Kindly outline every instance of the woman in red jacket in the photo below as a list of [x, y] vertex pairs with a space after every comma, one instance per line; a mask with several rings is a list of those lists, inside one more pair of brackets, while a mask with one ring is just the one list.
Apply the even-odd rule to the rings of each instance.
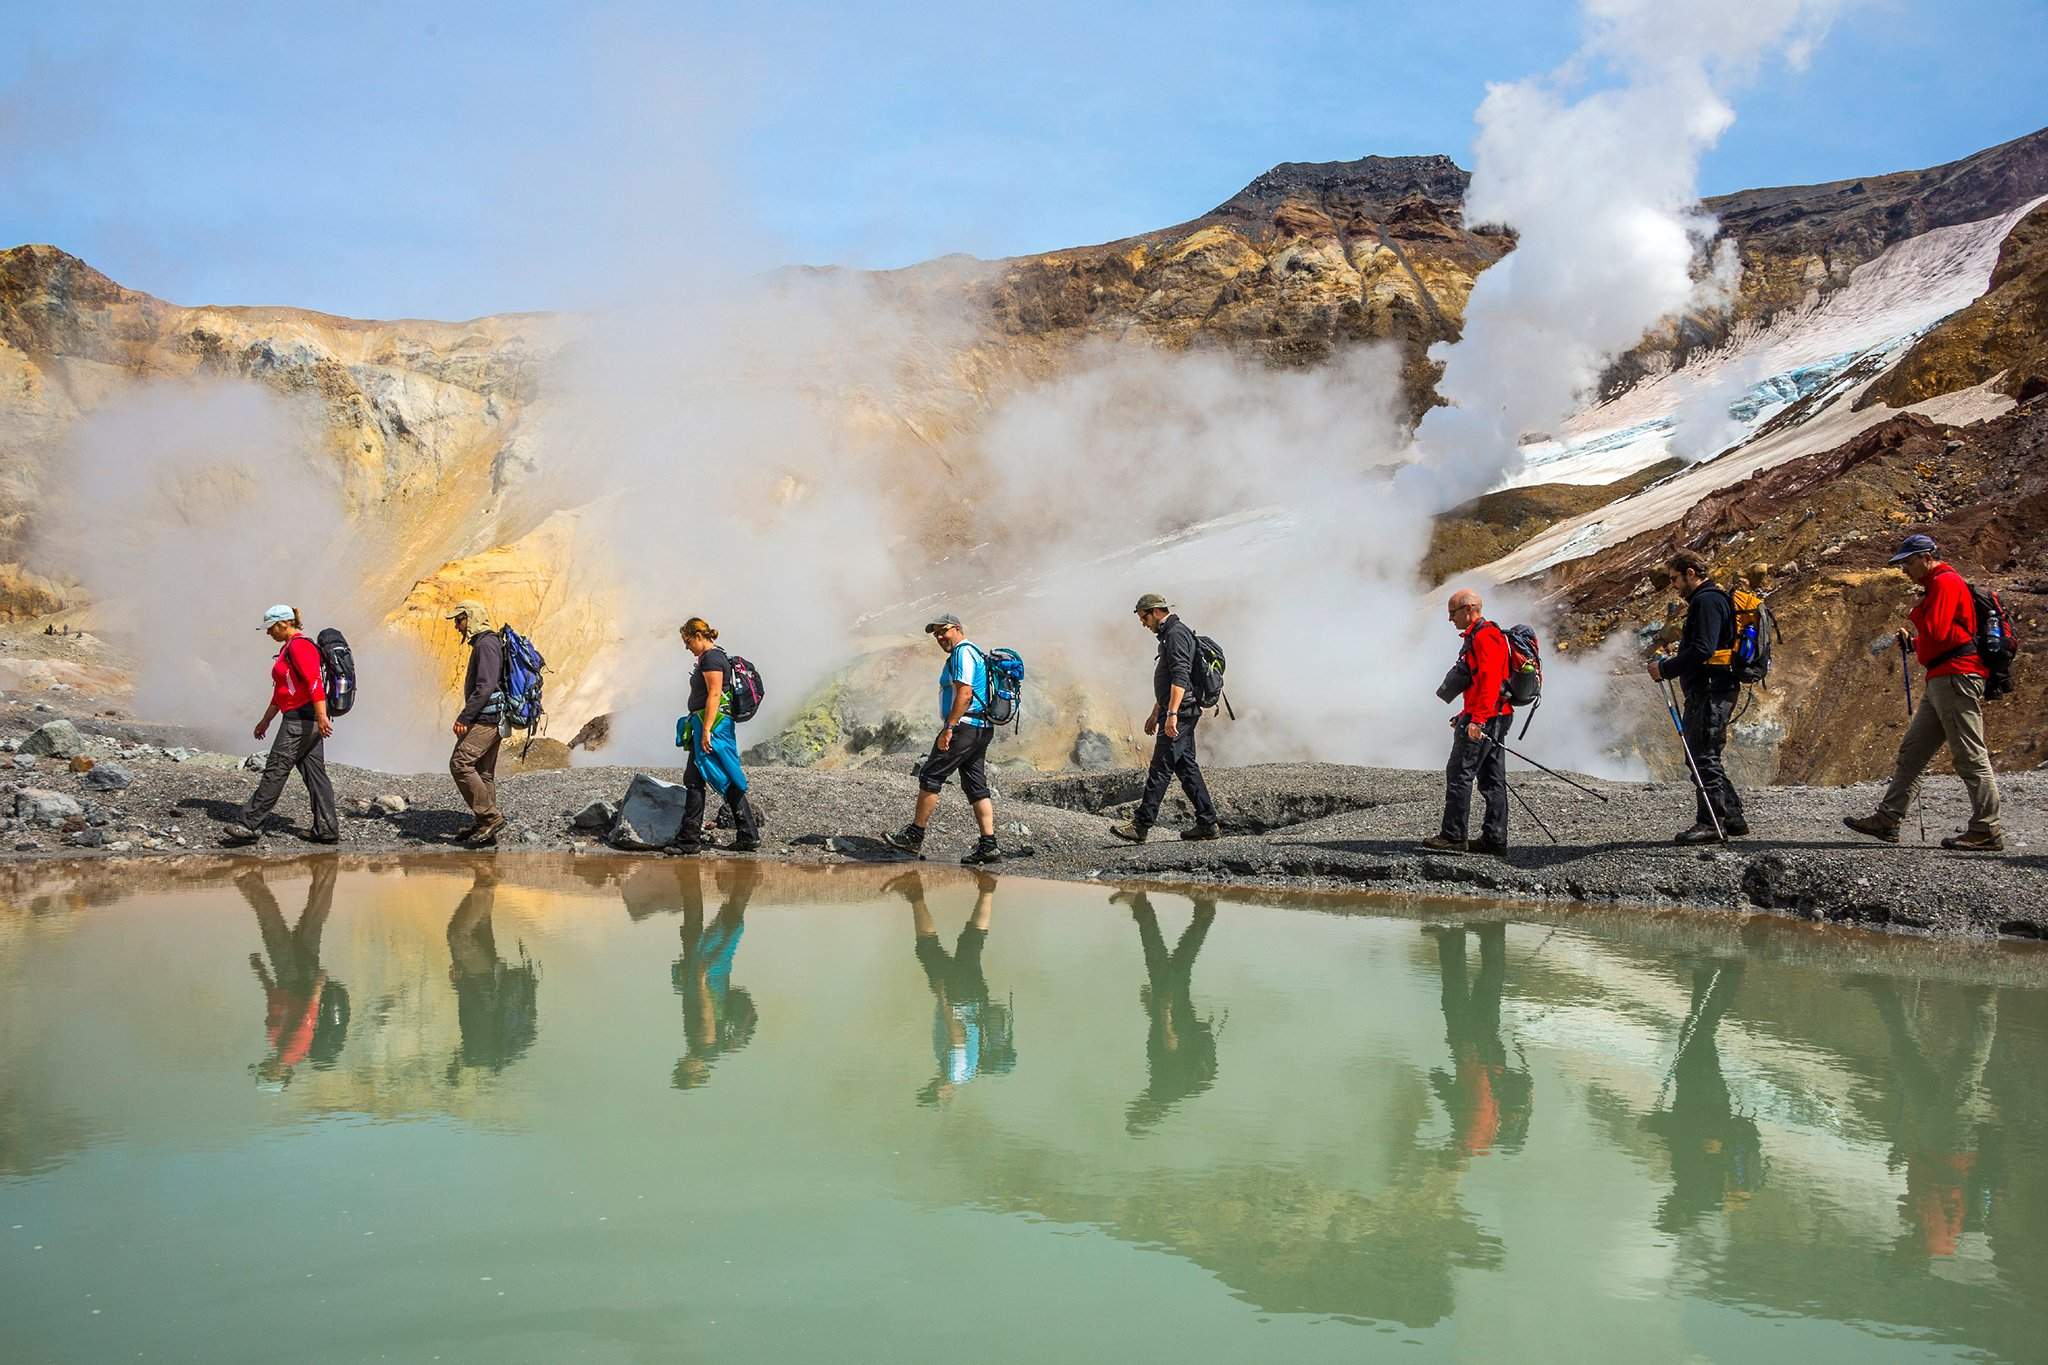
[[273, 690], [269, 705], [254, 729], [254, 738], [263, 739], [273, 719], [283, 718], [258, 786], [234, 823], [227, 826], [222, 841], [231, 846], [256, 842], [292, 771], [297, 770], [306, 784], [313, 814], [308, 840], [317, 844], [337, 844], [339, 839], [335, 801], [324, 763], [324, 739], [332, 734], [332, 724], [327, 715], [320, 650], [304, 633], [296, 608], [279, 603], [264, 613], [262, 628], [280, 647], [271, 671]]

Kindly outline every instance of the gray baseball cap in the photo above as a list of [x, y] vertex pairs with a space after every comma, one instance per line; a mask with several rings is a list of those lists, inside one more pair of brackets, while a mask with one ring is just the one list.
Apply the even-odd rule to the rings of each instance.
[[929, 620], [925, 627], [925, 632], [935, 634], [940, 630], [948, 627], [965, 629], [960, 619], [955, 613], [947, 612], [938, 615]]
[[1917, 554], [1922, 554], [1932, 557], [1937, 553], [1937, 547], [1932, 538], [1924, 534], [1914, 534], [1905, 538], [1887, 562], [1891, 564], [1896, 564]]
[[1152, 610], [1170, 610], [1170, 605], [1165, 597], [1156, 593], [1146, 593], [1139, 598], [1134, 609], [1137, 614]]

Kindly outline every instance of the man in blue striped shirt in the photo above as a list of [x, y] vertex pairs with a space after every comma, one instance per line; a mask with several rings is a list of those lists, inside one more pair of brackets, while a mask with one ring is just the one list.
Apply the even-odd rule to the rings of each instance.
[[1003, 855], [996, 838], [992, 797], [986, 775], [985, 757], [994, 732], [986, 713], [990, 693], [987, 661], [979, 647], [966, 640], [960, 619], [951, 612], [935, 616], [925, 628], [947, 657], [940, 678], [940, 728], [931, 751], [918, 770], [920, 791], [911, 823], [884, 840], [898, 851], [920, 857], [926, 830], [947, 778], [958, 771], [962, 790], [970, 801], [979, 829], [978, 843], [961, 861], [972, 866], [1000, 861]]

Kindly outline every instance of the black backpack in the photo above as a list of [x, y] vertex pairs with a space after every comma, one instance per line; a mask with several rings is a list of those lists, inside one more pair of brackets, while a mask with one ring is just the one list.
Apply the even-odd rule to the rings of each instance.
[[730, 666], [726, 687], [726, 710], [736, 724], [751, 720], [756, 714], [766, 694], [758, 669], [748, 660], [740, 656], [728, 654]]
[[2001, 699], [2013, 691], [2012, 667], [2021, 643], [2014, 623], [1995, 591], [1968, 584], [1973, 604], [1977, 627], [1973, 639], [1938, 656], [1927, 665], [1930, 669], [1974, 652], [1987, 671], [1984, 688], [1984, 700]]
[[1195, 638], [1195, 666], [1192, 674], [1191, 687], [1196, 703], [1203, 709], [1214, 709], [1220, 704], [1227, 704], [1224, 694], [1225, 676], [1227, 661], [1221, 646], [1211, 637], [1197, 634]]
[[357, 673], [350, 647], [340, 630], [331, 627], [321, 630], [315, 640], [320, 654], [327, 713], [330, 718], [346, 715], [352, 708], [357, 695]]

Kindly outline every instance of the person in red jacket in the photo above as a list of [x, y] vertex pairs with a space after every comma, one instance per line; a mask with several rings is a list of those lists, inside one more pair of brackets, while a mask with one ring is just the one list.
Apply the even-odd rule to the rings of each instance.
[[1445, 701], [1460, 697], [1463, 708], [1454, 721], [1454, 740], [1446, 771], [1446, 794], [1440, 833], [1422, 841], [1424, 849], [1453, 852], [1466, 852], [1472, 788], [1476, 778], [1485, 805], [1481, 838], [1471, 851], [1501, 855], [1507, 851], [1508, 803], [1505, 742], [1513, 713], [1505, 698], [1510, 649], [1503, 630], [1483, 617], [1479, 593], [1463, 588], [1449, 598], [1448, 618], [1464, 637], [1459, 659], [1438, 694]]
[[1843, 819], [1848, 829], [1895, 844], [1899, 828], [1914, 799], [1925, 766], [1945, 742], [1971, 798], [1972, 816], [1963, 835], [1942, 839], [1942, 848], [1965, 851], [2003, 851], [1999, 793], [1985, 738], [1983, 720], [1984, 685], [1988, 670], [1976, 654], [1976, 610], [1968, 584], [1950, 565], [1938, 559], [1935, 542], [1924, 534], [1909, 535], [1890, 560], [1922, 588], [1922, 599], [1910, 614], [1912, 629], [1897, 634], [1927, 670], [1922, 697], [1900, 743], [1890, 784], [1875, 814]]
[[266, 610], [261, 627], [280, 647], [271, 671], [272, 699], [253, 731], [255, 739], [263, 740], [273, 719], [283, 719], [256, 789], [234, 823], [224, 829], [222, 842], [232, 846], [256, 842], [291, 773], [298, 770], [307, 787], [312, 813], [309, 841], [329, 845], [340, 842], [334, 793], [324, 767], [324, 740], [334, 729], [327, 714], [320, 648], [304, 633], [295, 607], [280, 603]]

